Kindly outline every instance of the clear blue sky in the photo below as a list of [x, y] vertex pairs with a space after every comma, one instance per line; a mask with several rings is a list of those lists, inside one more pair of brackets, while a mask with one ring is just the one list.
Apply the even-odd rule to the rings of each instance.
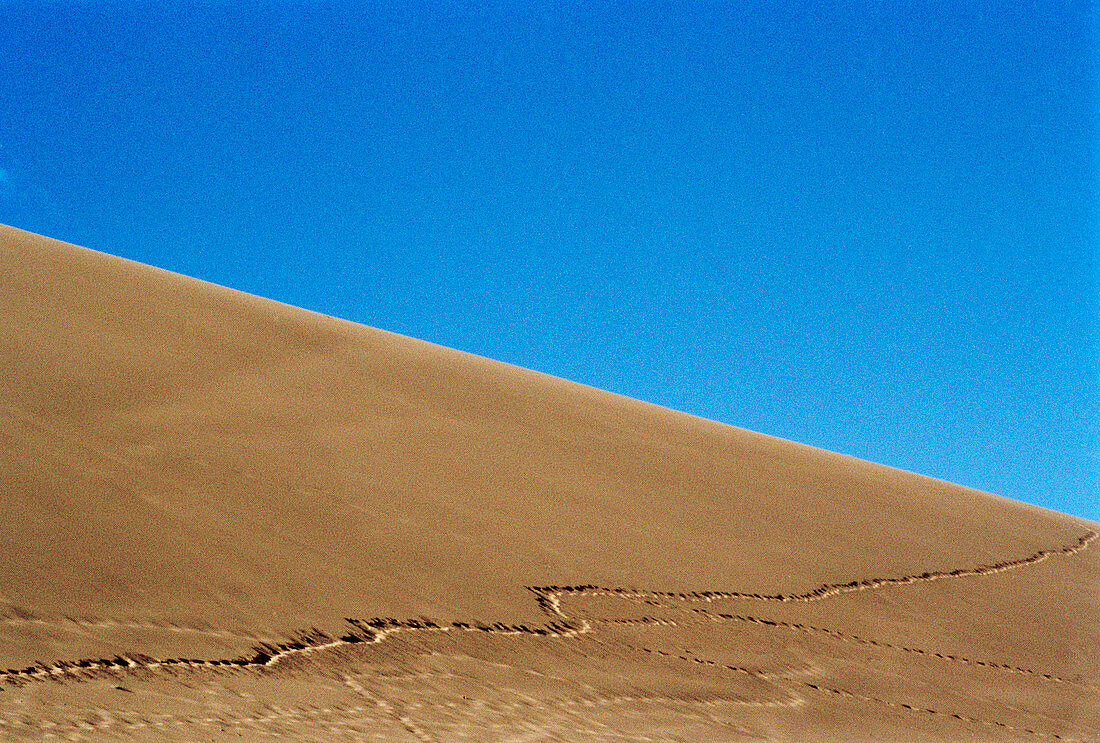
[[549, 2], [518, 3], [321, 3], [110, 3], [0, 3], [0, 221], [293, 304], [579, 381], [731, 424], [866, 458], [1099, 520], [1097, 102], [1096, 11], [1086, 2], [901, 2], [769, 3]]

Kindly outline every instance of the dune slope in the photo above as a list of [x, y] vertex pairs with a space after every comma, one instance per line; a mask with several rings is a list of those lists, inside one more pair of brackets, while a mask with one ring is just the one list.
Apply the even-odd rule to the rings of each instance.
[[3, 226], [0, 236], [0, 594], [0, 737], [31, 740], [580, 740], [1097, 740], [1100, 727], [1100, 564], [1097, 525], [969, 489], [681, 414], [548, 376], [272, 302]]

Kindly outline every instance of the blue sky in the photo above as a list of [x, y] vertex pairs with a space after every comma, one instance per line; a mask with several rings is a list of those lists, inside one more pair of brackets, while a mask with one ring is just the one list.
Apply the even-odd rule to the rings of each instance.
[[940, 2], [733, 3], [702, 3], [468, 3], [220, 3], [0, 3], [0, 221], [290, 303], [538, 370], [688, 412], [1100, 520], [1098, 367], [1097, 90], [1096, 11], [1086, 2]]

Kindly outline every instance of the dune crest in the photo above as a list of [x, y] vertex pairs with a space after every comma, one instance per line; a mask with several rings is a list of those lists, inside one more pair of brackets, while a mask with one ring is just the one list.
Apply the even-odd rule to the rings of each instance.
[[1100, 573], [1095, 524], [965, 488], [678, 413], [523, 369], [305, 311], [10, 228], [0, 226], [0, 349], [8, 371], [0, 377], [0, 555], [0, 736], [21, 740], [268, 740], [1094, 740], [1100, 725]]

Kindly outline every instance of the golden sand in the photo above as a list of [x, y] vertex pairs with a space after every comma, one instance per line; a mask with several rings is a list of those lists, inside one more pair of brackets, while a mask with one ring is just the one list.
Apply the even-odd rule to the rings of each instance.
[[1100, 740], [1100, 525], [965, 488], [686, 415], [552, 377], [280, 304], [3, 226], [0, 236], [0, 556], [0, 740], [357, 741], [1077, 741]]

